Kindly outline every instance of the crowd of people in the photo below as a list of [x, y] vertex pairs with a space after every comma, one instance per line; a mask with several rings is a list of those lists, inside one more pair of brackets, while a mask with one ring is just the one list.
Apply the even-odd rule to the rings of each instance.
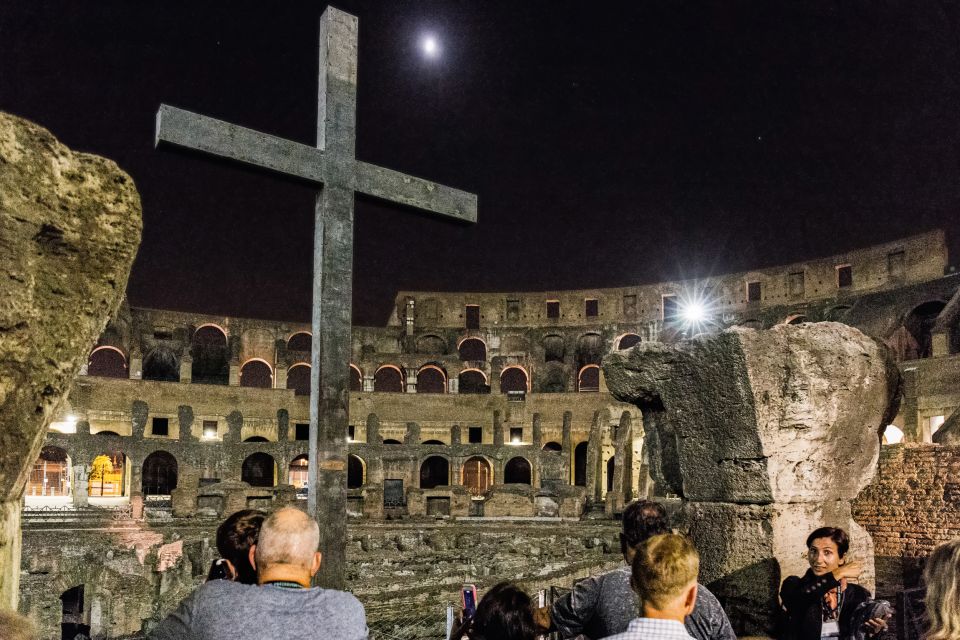
[[[715, 596], [698, 581], [700, 555], [689, 538], [672, 532], [663, 505], [643, 499], [626, 507], [620, 541], [625, 563], [621, 568], [578, 582], [570, 592], [547, 607], [535, 607], [527, 593], [515, 584], [501, 583], [489, 589], [472, 614], [458, 623], [450, 636], [453, 640], [530, 640], [553, 631], [562, 637], [622, 640], [735, 640], [735, 635], [727, 615]], [[352, 594], [310, 586], [321, 564], [319, 524], [300, 510], [287, 507], [271, 513], [248, 509], [230, 515], [218, 528], [216, 540], [220, 558], [212, 564], [207, 580], [149, 633], [149, 640], [238, 640], [323, 638], [358, 640], [369, 638], [363, 606]], [[850, 538], [843, 529], [824, 527], [811, 532], [806, 541], [809, 570], [801, 576], [788, 576], [781, 586], [783, 624], [777, 636], [789, 640], [863, 640], [883, 633], [893, 612], [888, 602], [872, 599], [868, 591], [856, 583], [864, 567], [849, 555]], [[960, 539], [938, 546], [928, 560], [924, 571], [928, 628], [925, 640], [960, 640]], [[33, 640], [33, 626], [25, 618], [0, 610], [0, 640]]]

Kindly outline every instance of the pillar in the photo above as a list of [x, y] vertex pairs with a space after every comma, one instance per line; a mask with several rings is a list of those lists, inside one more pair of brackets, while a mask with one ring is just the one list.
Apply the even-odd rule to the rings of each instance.
[[228, 382], [229, 386], [239, 386], [240, 382], [240, 364], [238, 359], [232, 359], [229, 364], [229, 378]]
[[138, 349], [130, 351], [129, 374], [129, 379], [142, 379], [143, 357], [141, 353]]
[[374, 375], [364, 375], [362, 383], [362, 388], [364, 392], [374, 392]]
[[543, 445], [542, 440], [542, 421], [540, 413], [534, 413], [532, 421], [533, 426], [532, 429], [533, 431], [532, 436], [534, 448], [539, 452], [542, 448]]
[[185, 354], [180, 358], [179, 375], [179, 381], [183, 384], [190, 384], [192, 381], [192, 358], [189, 354]]
[[416, 372], [407, 371], [406, 378], [405, 393], [417, 393], [417, 381]]
[[275, 367], [274, 376], [274, 388], [279, 389], [287, 389], [287, 380], [288, 368], [284, 365], [278, 363]]
[[561, 444], [562, 450], [562, 458], [564, 463], [563, 476], [569, 484], [573, 484], [573, 479], [571, 471], [573, 464], [573, 460], [574, 450], [572, 440], [572, 411], [566, 411], [563, 413], [562, 432], [562, 440]]
[[502, 421], [501, 412], [495, 409], [493, 417], [493, 426], [494, 430], [493, 437], [493, 444], [496, 446], [503, 446], [505, 440], [504, 427]]
[[450, 438], [451, 446], [459, 446], [462, 441], [461, 428], [459, 424], [458, 424], [451, 427], [450, 432]]
[[380, 434], [380, 421], [376, 413], [371, 413], [367, 416], [366, 423], [366, 443], [374, 445], [378, 445], [382, 443], [382, 440]]
[[598, 409], [594, 414], [589, 437], [587, 453], [587, 479], [586, 477], [588, 499], [596, 503], [600, 502], [602, 498], [602, 466], [603, 462], [602, 447], [601, 413]]
[[404, 438], [404, 444], [409, 445], [415, 445], [420, 444], [421, 438], [420, 427], [418, 423], [414, 422], [406, 422], [406, 430]]

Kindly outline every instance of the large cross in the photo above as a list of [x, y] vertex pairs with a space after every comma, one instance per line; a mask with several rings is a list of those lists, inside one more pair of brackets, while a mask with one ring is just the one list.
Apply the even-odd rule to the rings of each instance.
[[355, 159], [358, 18], [329, 6], [320, 18], [318, 117], [316, 148], [279, 138], [162, 104], [157, 114], [156, 141], [196, 150], [300, 178], [322, 185], [316, 198], [314, 241], [310, 437], [308, 510], [320, 523], [323, 560], [317, 582], [324, 587], [343, 588], [346, 553], [346, 439], [348, 419], [348, 374], [351, 349], [352, 268], [354, 191], [470, 222], [476, 222], [477, 196]]

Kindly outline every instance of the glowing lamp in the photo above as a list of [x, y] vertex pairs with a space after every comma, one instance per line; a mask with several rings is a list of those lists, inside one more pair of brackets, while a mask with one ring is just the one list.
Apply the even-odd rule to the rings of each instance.
[[707, 318], [707, 313], [705, 305], [701, 302], [697, 301], [691, 301], [681, 306], [680, 310], [680, 314], [683, 320], [690, 325], [696, 325], [704, 322]]
[[428, 35], [423, 38], [421, 42], [421, 46], [425, 55], [432, 58], [436, 57], [439, 53], [440, 49], [437, 39], [433, 35]]

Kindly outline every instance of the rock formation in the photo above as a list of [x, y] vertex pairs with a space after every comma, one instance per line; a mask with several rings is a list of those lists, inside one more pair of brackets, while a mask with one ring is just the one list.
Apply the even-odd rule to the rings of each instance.
[[855, 542], [850, 550], [870, 568], [860, 581], [872, 585], [873, 558], [871, 537], [851, 519], [850, 502], [873, 478], [879, 454], [880, 433], [896, 412], [899, 401], [899, 374], [885, 347], [853, 328], [836, 322], [798, 325], [780, 325], [765, 331], [735, 329], [670, 345], [646, 342], [628, 351], [616, 352], [603, 359], [608, 388], [618, 399], [634, 403], [642, 410], [651, 472], [660, 494], [672, 493], [684, 498], [678, 520], [691, 534], [702, 554], [701, 579], [722, 599], [738, 633], [770, 633], [781, 579], [806, 570], [804, 538], [816, 527], [830, 525], [846, 528]]
[[960, 408], [952, 413], [932, 436], [932, 441], [937, 444], [951, 445], [952, 444], [960, 444]]
[[61, 405], [99, 335], [120, 305], [139, 243], [142, 225], [140, 201], [132, 179], [109, 160], [68, 150], [47, 131], [23, 119], [0, 112], [0, 300], [0, 441], [0, 608], [15, 608], [20, 565], [20, 505], [27, 478], [39, 452], [46, 427]]

